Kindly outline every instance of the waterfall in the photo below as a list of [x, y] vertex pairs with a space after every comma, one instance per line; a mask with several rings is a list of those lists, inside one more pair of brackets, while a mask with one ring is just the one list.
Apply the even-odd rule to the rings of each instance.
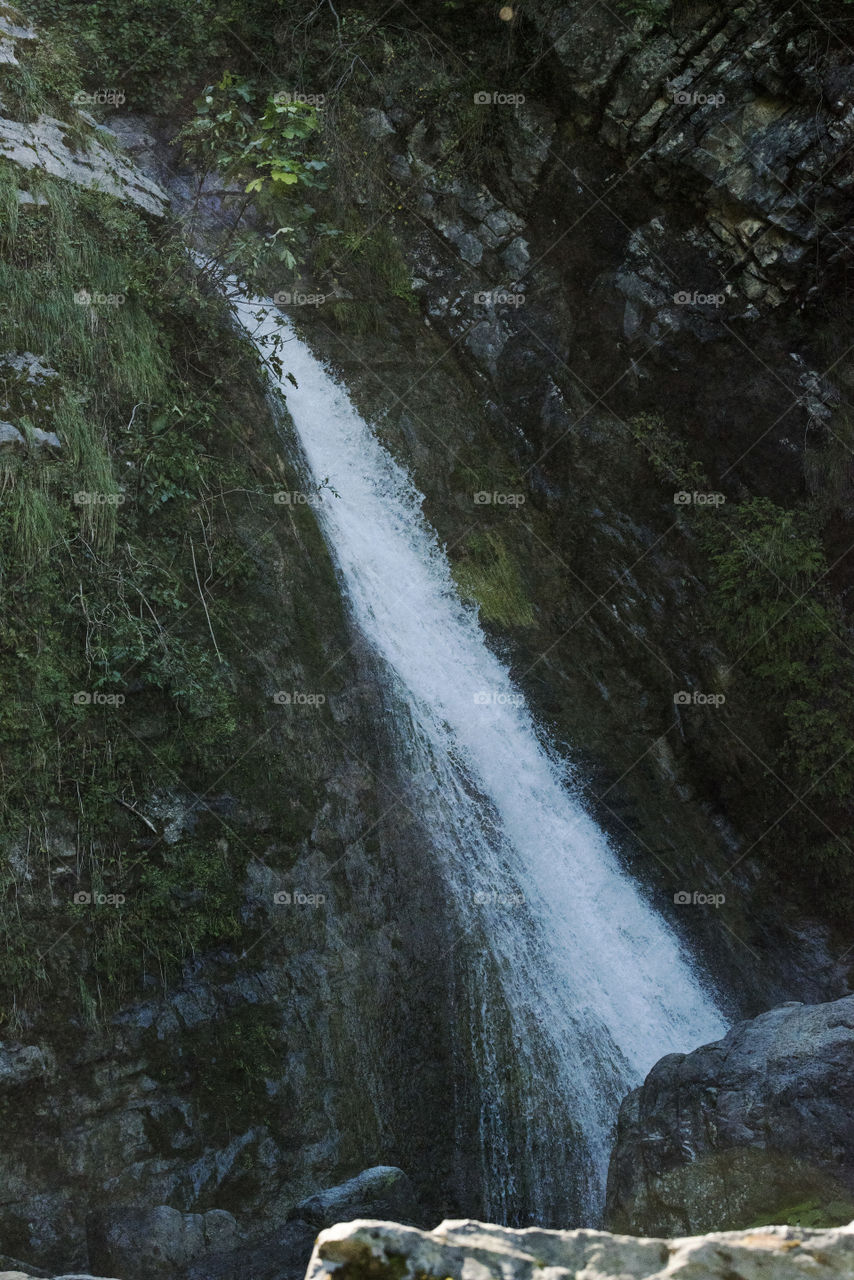
[[453, 955], [460, 1063], [471, 1086], [467, 1100], [477, 1138], [482, 1204], [477, 1212], [495, 1222], [554, 1224], [593, 1223], [601, 1211], [610, 1140], [619, 1101], [664, 1053], [688, 1051], [723, 1035], [726, 1026], [675, 937], [622, 869], [608, 841], [579, 800], [570, 771], [539, 730], [507, 671], [485, 642], [475, 611], [460, 602], [443, 548], [421, 513], [423, 496], [357, 412], [344, 386], [317, 360], [274, 306], [233, 292], [234, 313], [266, 359], [276, 345], [286, 373], [278, 381], [293, 418], [314, 485], [324, 487], [316, 512], [330, 548], [352, 617], [380, 661], [400, 709], [397, 728], [401, 757], [437, 857], [461, 941]]

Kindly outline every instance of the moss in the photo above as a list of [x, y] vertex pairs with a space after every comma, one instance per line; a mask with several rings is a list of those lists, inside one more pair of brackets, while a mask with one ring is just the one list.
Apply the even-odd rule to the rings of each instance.
[[401, 1280], [409, 1273], [409, 1263], [406, 1256], [392, 1253], [384, 1253], [382, 1257], [377, 1257], [369, 1245], [352, 1246], [347, 1260], [337, 1268], [337, 1272], [342, 1276], [342, 1280]]
[[828, 1203], [823, 1203], [817, 1199], [810, 1199], [798, 1204], [778, 1207], [747, 1224], [747, 1228], [777, 1225], [788, 1225], [811, 1229], [831, 1228], [846, 1225], [854, 1218], [854, 1200], [835, 1200]]
[[730, 1148], [714, 1151], [646, 1183], [636, 1201], [606, 1223], [608, 1230], [646, 1236], [694, 1235], [710, 1231], [744, 1230], [750, 1227], [787, 1223], [802, 1226], [834, 1226], [846, 1224], [854, 1215], [854, 1202], [848, 1189], [836, 1179], [810, 1162], [779, 1151], [750, 1148]]
[[469, 536], [466, 540], [462, 557], [455, 562], [453, 572], [462, 596], [477, 603], [482, 617], [487, 621], [510, 627], [531, 626], [534, 622], [534, 613], [524, 587], [519, 566], [507, 547], [505, 538], [498, 532], [491, 530]]

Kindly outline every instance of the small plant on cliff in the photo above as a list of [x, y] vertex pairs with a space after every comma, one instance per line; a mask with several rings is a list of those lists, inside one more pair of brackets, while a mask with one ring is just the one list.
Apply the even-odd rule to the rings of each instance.
[[327, 163], [315, 154], [321, 124], [317, 106], [287, 93], [267, 94], [260, 106], [253, 82], [226, 71], [218, 83], [207, 86], [195, 103], [195, 114], [177, 136], [201, 175], [217, 171], [226, 183], [240, 184], [245, 198], [237, 213], [238, 226], [252, 203], [256, 205], [266, 221], [277, 228], [268, 235], [245, 229], [227, 235], [221, 253], [228, 265], [249, 263], [257, 270], [269, 259], [292, 269], [297, 266], [297, 254], [306, 247], [307, 228], [316, 210], [294, 197], [300, 188], [324, 189]]
[[634, 440], [645, 453], [650, 464], [659, 478], [682, 489], [690, 490], [699, 487], [706, 487], [701, 466], [697, 461], [691, 461], [687, 444], [669, 431], [662, 417], [649, 413], [642, 413], [632, 418], [627, 424]]
[[851, 651], [841, 612], [827, 585], [828, 567], [812, 514], [806, 509], [787, 510], [764, 498], [754, 498], [729, 514], [728, 522], [709, 524], [705, 536], [712, 558], [713, 580], [722, 636], [742, 670], [762, 681], [772, 707], [783, 715], [787, 732], [784, 755], [797, 774], [801, 790], [806, 783], [812, 804], [825, 803], [843, 820], [854, 784], [854, 678], [851, 667]]
[[217, 84], [207, 86], [195, 104], [196, 114], [178, 135], [187, 152], [204, 171], [218, 170], [226, 179], [244, 182], [246, 193], [279, 196], [294, 186], [318, 187], [323, 185], [321, 175], [327, 166], [325, 161], [309, 155], [310, 144], [320, 128], [317, 106], [281, 93], [268, 95], [260, 112], [254, 104], [256, 90], [250, 81], [226, 72]]

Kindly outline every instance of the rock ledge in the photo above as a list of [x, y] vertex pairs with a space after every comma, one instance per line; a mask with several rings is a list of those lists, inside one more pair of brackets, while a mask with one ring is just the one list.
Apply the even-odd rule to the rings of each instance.
[[682, 1277], [686, 1280], [772, 1280], [798, 1280], [802, 1277], [854, 1277], [854, 1223], [844, 1228], [805, 1231], [790, 1227], [774, 1227], [669, 1240], [619, 1236], [592, 1230], [555, 1231], [536, 1228], [516, 1230], [466, 1220], [442, 1222], [432, 1233], [381, 1221], [361, 1220], [329, 1228], [318, 1237], [306, 1280], [449, 1280], [562, 1280], [571, 1276], [583, 1280], [644, 1280], [656, 1277]]

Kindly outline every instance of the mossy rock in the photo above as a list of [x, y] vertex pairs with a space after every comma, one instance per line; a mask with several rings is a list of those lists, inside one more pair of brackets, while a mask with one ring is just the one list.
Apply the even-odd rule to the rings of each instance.
[[628, 1209], [605, 1224], [612, 1231], [645, 1236], [693, 1235], [711, 1231], [729, 1231], [769, 1225], [791, 1225], [820, 1228], [842, 1225], [854, 1219], [854, 1194], [851, 1189], [813, 1164], [783, 1153], [753, 1148], [732, 1148], [711, 1153], [643, 1184], [647, 1193], [636, 1197]]

